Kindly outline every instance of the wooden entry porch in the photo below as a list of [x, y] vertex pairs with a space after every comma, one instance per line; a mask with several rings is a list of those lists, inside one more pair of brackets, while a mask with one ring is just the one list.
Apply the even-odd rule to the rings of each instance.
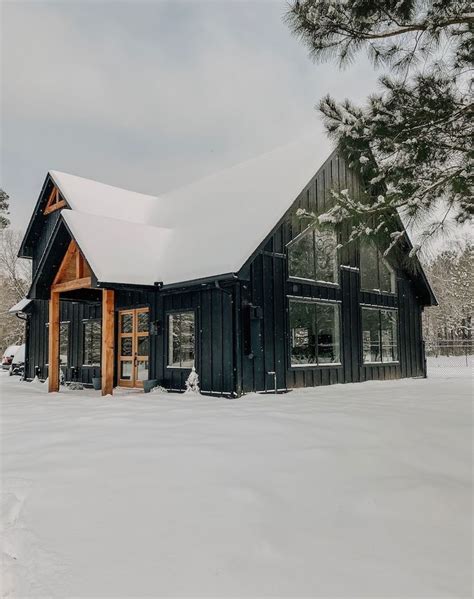
[[[49, 311], [49, 330], [48, 347], [49, 351], [48, 382], [48, 392], [59, 392], [60, 378], [60, 298], [62, 293], [83, 289], [92, 289], [92, 272], [88, 264], [74, 240], [72, 240], [69, 245], [50, 288]], [[115, 294], [112, 289], [102, 289], [102, 320], [101, 361], [101, 388], [102, 396], [113, 394], [114, 363], [114, 316]]]

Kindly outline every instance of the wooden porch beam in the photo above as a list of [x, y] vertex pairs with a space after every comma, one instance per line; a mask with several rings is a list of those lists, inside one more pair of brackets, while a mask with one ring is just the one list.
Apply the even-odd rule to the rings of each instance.
[[103, 289], [102, 294], [102, 346], [101, 369], [101, 382], [102, 396], [113, 395], [114, 356], [114, 303], [115, 299], [113, 290], [107, 289]]
[[49, 302], [49, 334], [48, 345], [49, 349], [48, 364], [48, 392], [59, 392], [59, 346], [60, 324], [60, 293], [52, 290]]
[[84, 288], [91, 288], [91, 277], [83, 277], [85, 278], [76, 279], [62, 283], [59, 283], [51, 287], [51, 291], [58, 292], [62, 292], [74, 290]]
[[63, 200], [61, 200], [46, 207], [44, 211], [44, 215], [47, 215], [66, 206], [66, 202]]

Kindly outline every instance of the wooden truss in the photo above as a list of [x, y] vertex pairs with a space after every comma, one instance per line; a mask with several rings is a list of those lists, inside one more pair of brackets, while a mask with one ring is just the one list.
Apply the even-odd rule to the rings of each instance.
[[58, 189], [55, 185], [51, 192], [49, 197], [45, 208], [43, 212], [45, 216], [46, 215], [54, 211], [66, 207], [66, 202], [62, 198]]

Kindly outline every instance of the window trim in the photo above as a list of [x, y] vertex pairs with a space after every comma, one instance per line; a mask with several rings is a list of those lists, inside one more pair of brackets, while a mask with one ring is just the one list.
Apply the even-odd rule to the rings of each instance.
[[[361, 366], [379, 366], [400, 365], [400, 327], [399, 310], [398, 306], [391, 307], [389, 306], [377, 306], [360, 303], [361, 347]], [[362, 318], [363, 310], [371, 310], [379, 312], [379, 328], [380, 340], [379, 347], [381, 360], [377, 361], [364, 361], [364, 351], [363, 347], [364, 343], [363, 339]], [[382, 325], [380, 311], [391, 311], [396, 313], [397, 322], [396, 331], [396, 344], [398, 359], [396, 360], [383, 361], [382, 342]]]
[[[336, 288], [340, 287], [341, 282], [340, 267], [341, 268], [339, 251], [336, 248], [336, 267], [335, 269], [336, 281], [326, 281], [315, 278], [299, 277], [300, 276], [290, 274], [289, 267], [289, 249], [296, 243], [306, 235], [309, 231], [313, 231], [313, 252], [315, 277], [316, 277], [316, 255], [315, 240], [314, 236], [317, 228], [311, 225], [308, 226], [286, 244], [287, 272], [287, 280], [291, 282], [303, 282], [304, 284], [328, 286]], [[334, 228], [334, 233], [339, 244], [338, 233]]]
[[380, 263], [383, 262], [390, 272], [393, 283], [393, 291], [388, 291], [375, 288], [367, 288], [362, 286], [362, 274], [364, 270], [362, 267], [362, 243], [359, 249], [360, 290], [367, 293], [372, 293], [380, 295], [385, 295], [393, 297], [397, 295], [397, 278], [395, 269], [382, 254], [377, 246], [371, 242], [367, 242], [374, 248], [377, 254], [377, 279], [379, 287], [380, 285]]
[[[166, 370], [191, 370], [194, 366], [197, 370], [197, 350], [198, 344], [196, 339], [197, 323], [197, 312], [195, 308], [180, 308], [174, 309], [166, 310], [165, 314], [166, 332], [166, 342], [165, 346], [166, 358]], [[175, 366], [169, 364], [170, 355], [169, 330], [169, 316], [185, 313], [184, 314], [192, 313], [194, 318], [194, 362], [192, 366]]]
[[[288, 337], [289, 343], [287, 344], [288, 352], [288, 362], [290, 371], [291, 370], [333, 368], [342, 368], [343, 364], [342, 363], [342, 309], [341, 310], [342, 300], [331, 300], [323, 298], [311, 298], [303, 296], [287, 295], [288, 303]], [[339, 328], [339, 362], [325, 363], [292, 364], [292, 346], [291, 339], [290, 314], [290, 306], [291, 302], [296, 303], [318, 304], [327, 305], [333, 305], [338, 307], [337, 311]]]
[[[81, 363], [82, 361], [81, 367], [86, 368], [101, 368], [102, 346], [102, 317], [94, 317], [96, 318], [82, 319], [82, 358]], [[100, 358], [98, 363], [87, 364], [84, 362], [85, 352], [85, 325], [92, 321], [98, 321], [101, 326], [101, 335], [100, 354]]]

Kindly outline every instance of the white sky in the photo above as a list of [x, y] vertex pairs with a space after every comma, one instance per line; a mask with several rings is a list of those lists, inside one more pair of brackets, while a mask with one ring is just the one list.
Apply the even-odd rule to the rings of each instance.
[[377, 75], [364, 58], [342, 72], [334, 64], [316, 65], [309, 60], [306, 48], [292, 36], [282, 19], [288, 4], [281, 0], [149, 1], [85, 1], [27, 2], [19, 1], [2, 2], [2, 145], [0, 185], [11, 195], [11, 218], [14, 228], [25, 228], [47, 171], [56, 169], [146, 193], [157, 194], [287, 142], [303, 134], [319, 116], [313, 106], [326, 94], [361, 101], [376, 88]]

